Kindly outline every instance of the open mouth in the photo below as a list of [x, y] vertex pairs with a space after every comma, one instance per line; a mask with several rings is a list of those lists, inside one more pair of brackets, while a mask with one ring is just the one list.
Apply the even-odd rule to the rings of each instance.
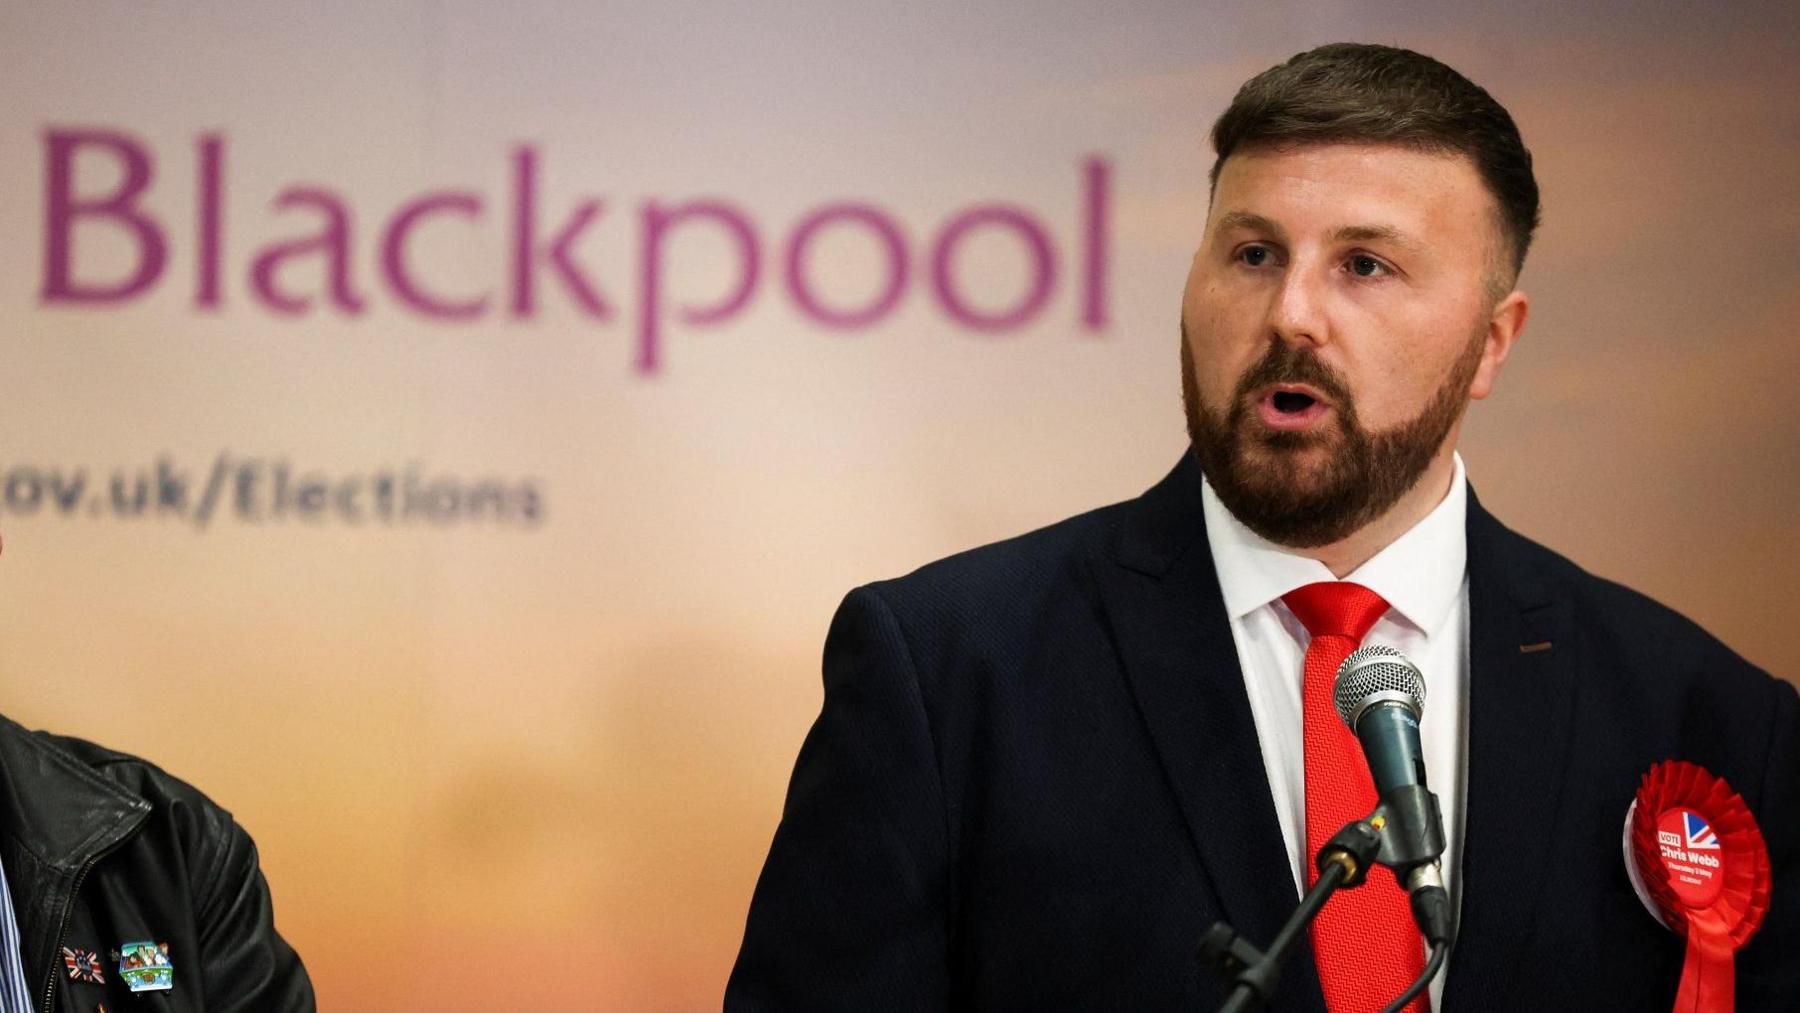
[[1282, 384], [1268, 389], [1258, 403], [1258, 414], [1265, 425], [1277, 430], [1294, 431], [1309, 429], [1316, 424], [1330, 411], [1330, 407], [1315, 390], [1299, 384]]
[[1297, 414], [1317, 403], [1316, 399], [1306, 394], [1294, 391], [1276, 391], [1272, 396], [1272, 404], [1278, 412], [1285, 414]]

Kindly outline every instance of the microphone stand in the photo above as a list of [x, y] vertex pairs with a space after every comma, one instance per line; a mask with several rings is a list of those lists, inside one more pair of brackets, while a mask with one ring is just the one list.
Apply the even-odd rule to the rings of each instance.
[[[1347, 824], [1320, 849], [1314, 861], [1320, 875], [1266, 951], [1259, 950], [1222, 921], [1214, 923], [1199, 944], [1198, 956], [1235, 985], [1220, 1013], [1265, 1009], [1272, 999], [1284, 960], [1296, 941], [1336, 890], [1361, 886], [1372, 864], [1381, 864], [1397, 870], [1420, 870], [1445, 850], [1437, 799], [1424, 786], [1415, 784], [1389, 790], [1369, 816]], [[1439, 882], [1435, 887], [1412, 892], [1413, 915], [1435, 951], [1448, 946], [1454, 936], [1447, 895]]]
[[1381, 835], [1367, 818], [1345, 825], [1319, 852], [1315, 861], [1320, 874], [1266, 951], [1259, 950], [1223, 921], [1214, 923], [1199, 944], [1199, 957], [1235, 985], [1220, 1013], [1239, 1013], [1266, 1008], [1273, 996], [1283, 963], [1292, 947], [1336, 890], [1361, 885], [1381, 845]]

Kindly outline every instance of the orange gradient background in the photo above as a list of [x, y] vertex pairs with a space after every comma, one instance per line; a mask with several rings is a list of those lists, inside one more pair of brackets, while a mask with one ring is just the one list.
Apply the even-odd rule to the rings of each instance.
[[[1545, 221], [1523, 279], [1534, 313], [1494, 398], [1473, 409], [1462, 450], [1481, 499], [1511, 525], [1690, 614], [1760, 666], [1793, 679], [1800, 661], [1790, 610], [1800, 597], [1800, 410], [1790, 388], [1800, 371], [1800, 134], [1796, 15], [1665, 3], [1575, 5], [1046, 3], [954, 9], [827, 3], [609, 5], [447, 2], [206, 4], [15, 3], [0, 11], [1, 468], [141, 468], [165, 453], [200, 474], [222, 450], [342, 475], [419, 462], [432, 472], [539, 480], [546, 510], [538, 526], [183, 522], [0, 512], [0, 709], [17, 720], [140, 753], [199, 785], [234, 812], [259, 842], [283, 931], [303, 953], [327, 1010], [689, 1009], [717, 1006], [797, 747], [819, 704], [818, 654], [829, 615], [849, 587], [1142, 491], [1182, 452], [1175, 320], [1182, 280], [1205, 214], [1206, 130], [1243, 78], [1297, 51], [1334, 38], [1398, 43], [1439, 56], [1487, 87], [1516, 117], [1537, 162]], [[607, 202], [580, 255], [620, 308], [609, 324], [587, 320], [545, 274], [536, 318], [440, 323], [407, 311], [376, 281], [377, 225], [410, 197], [445, 188], [484, 194], [492, 214], [422, 227], [410, 263], [448, 293], [504, 281], [510, 151], [527, 142], [540, 151], [542, 215], [556, 221], [584, 196]], [[129, 133], [155, 152], [157, 177], [143, 204], [171, 229], [168, 274], [145, 297], [109, 308], [43, 304], [46, 128], [99, 127]], [[764, 243], [764, 277], [745, 311], [714, 328], [669, 322], [660, 372], [633, 370], [640, 206], [705, 197], [728, 199], [753, 220]], [[953, 325], [930, 297], [926, 243], [953, 215], [988, 201], [1025, 207], [1049, 229], [1062, 269], [1048, 306], [1028, 327], [990, 336]], [[895, 313], [865, 330], [821, 329], [782, 294], [781, 245], [807, 210], [841, 199], [878, 204], [905, 227], [912, 277]], [[276, 316], [247, 293], [249, 252], [314, 226], [268, 205], [288, 185], [327, 184], [356, 209], [355, 264], [369, 311]], [[227, 137], [225, 300], [216, 311], [193, 307], [194, 137]], [[1105, 327], [1084, 328], [1077, 284], [1083, 159], [1111, 165]], [[696, 226], [667, 249], [671, 298], [704, 303], [730, 285], [734, 260], [718, 232]], [[956, 266], [964, 292], [990, 310], [1015, 300], [1027, 278], [1019, 245], [991, 233], [969, 241]], [[822, 291], [851, 306], [880, 288], [876, 250], [850, 232], [819, 244], [810, 271]], [[132, 248], [98, 228], [80, 263], [96, 277], [128, 269]], [[288, 287], [317, 293], [319, 276], [297, 270]]]

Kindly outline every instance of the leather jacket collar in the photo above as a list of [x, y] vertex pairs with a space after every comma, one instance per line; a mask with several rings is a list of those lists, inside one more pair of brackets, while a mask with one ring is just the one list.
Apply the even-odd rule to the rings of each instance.
[[51, 963], [75, 893], [88, 868], [135, 833], [153, 808], [145, 798], [106, 778], [65, 751], [52, 738], [32, 733], [0, 716], [0, 858], [18, 922], [27, 981], [40, 979]]

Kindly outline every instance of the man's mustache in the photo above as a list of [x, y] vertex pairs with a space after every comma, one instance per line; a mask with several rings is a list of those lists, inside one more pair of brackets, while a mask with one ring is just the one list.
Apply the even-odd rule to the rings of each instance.
[[1347, 410], [1351, 400], [1348, 385], [1338, 373], [1311, 352], [1279, 341], [1272, 341], [1266, 354], [1241, 377], [1236, 389], [1236, 400], [1240, 405], [1255, 390], [1276, 383], [1307, 384], [1323, 394], [1341, 411]]

